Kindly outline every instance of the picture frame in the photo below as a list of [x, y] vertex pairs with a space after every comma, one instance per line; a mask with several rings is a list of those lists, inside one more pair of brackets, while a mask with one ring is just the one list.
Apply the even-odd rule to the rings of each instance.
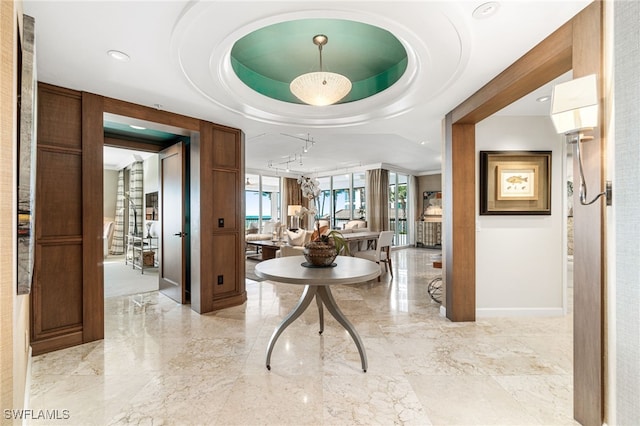
[[551, 151], [480, 151], [480, 215], [551, 215]]

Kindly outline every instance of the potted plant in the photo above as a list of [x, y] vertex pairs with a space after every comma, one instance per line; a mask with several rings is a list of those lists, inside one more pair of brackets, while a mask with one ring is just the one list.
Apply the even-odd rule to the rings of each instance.
[[343, 236], [339, 231], [333, 230], [323, 233], [319, 225], [318, 206], [318, 202], [321, 192], [318, 181], [309, 177], [301, 176], [298, 180], [304, 197], [313, 202], [314, 206], [307, 211], [314, 214], [316, 231], [314, 239], [305, 245], [303, 252], [306, 259], [309, 264], [317, 267], [328, 266], [332, 266], [336, 256], [342, 252], [349, 255], [349, 250], [348, 245]]

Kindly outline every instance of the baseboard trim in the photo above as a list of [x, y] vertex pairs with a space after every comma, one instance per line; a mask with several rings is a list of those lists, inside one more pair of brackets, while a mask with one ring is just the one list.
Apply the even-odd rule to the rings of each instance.
[[440, 305], [440, 316], [441, 316], [445, 318], [446, 318], [446, 307], [444, 305]]
[[[25, 379], [23, 406], [26, 409], [30, 409], [30, 396], [31, 392], [32, 364], [32, 349], [30, 345], [28, 349], [28, 354]], [[23, 424], [26, 424], [26, 417], [24, 422], [23, 420]]]
[[507, 317], [558, 317], [565, 316], [564, 310], [560, 307], [558, 308], [486, 308], [476, 309], [476, 318]]

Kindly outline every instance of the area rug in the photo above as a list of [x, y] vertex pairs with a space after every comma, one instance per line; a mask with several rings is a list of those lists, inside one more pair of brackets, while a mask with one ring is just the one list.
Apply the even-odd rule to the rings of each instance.
[[246, 279], [248, 279], [259, 282], [265, 280], [262, 278], [258, 277], [255, 273], [255, 265], [259, 263], [261, 261], [251, 258], [247, 257], [246, 260], [245, 265], [246, 263], [245, 271]]
[[104, 262], [104, 298], [143, 293], [157, 290], [159, 289], [157, 268], [145, 269], [143, 275], [139, 269], [133, 269], [131, 264], [125, 265], [124, 256], [108, 256]]

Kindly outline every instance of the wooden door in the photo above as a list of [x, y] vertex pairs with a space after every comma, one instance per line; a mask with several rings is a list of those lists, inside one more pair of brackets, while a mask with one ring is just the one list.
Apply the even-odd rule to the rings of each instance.
[[162, 293], [179, 303], [186, 303], [186, 264], [185, 259], [187, 243], [185, 212], [185, 191], [183, 143], [179, 142], [160, 153], [159, 159], [160, 189], [159, 199], [161, 230], [159, 265], [159, 288]]

